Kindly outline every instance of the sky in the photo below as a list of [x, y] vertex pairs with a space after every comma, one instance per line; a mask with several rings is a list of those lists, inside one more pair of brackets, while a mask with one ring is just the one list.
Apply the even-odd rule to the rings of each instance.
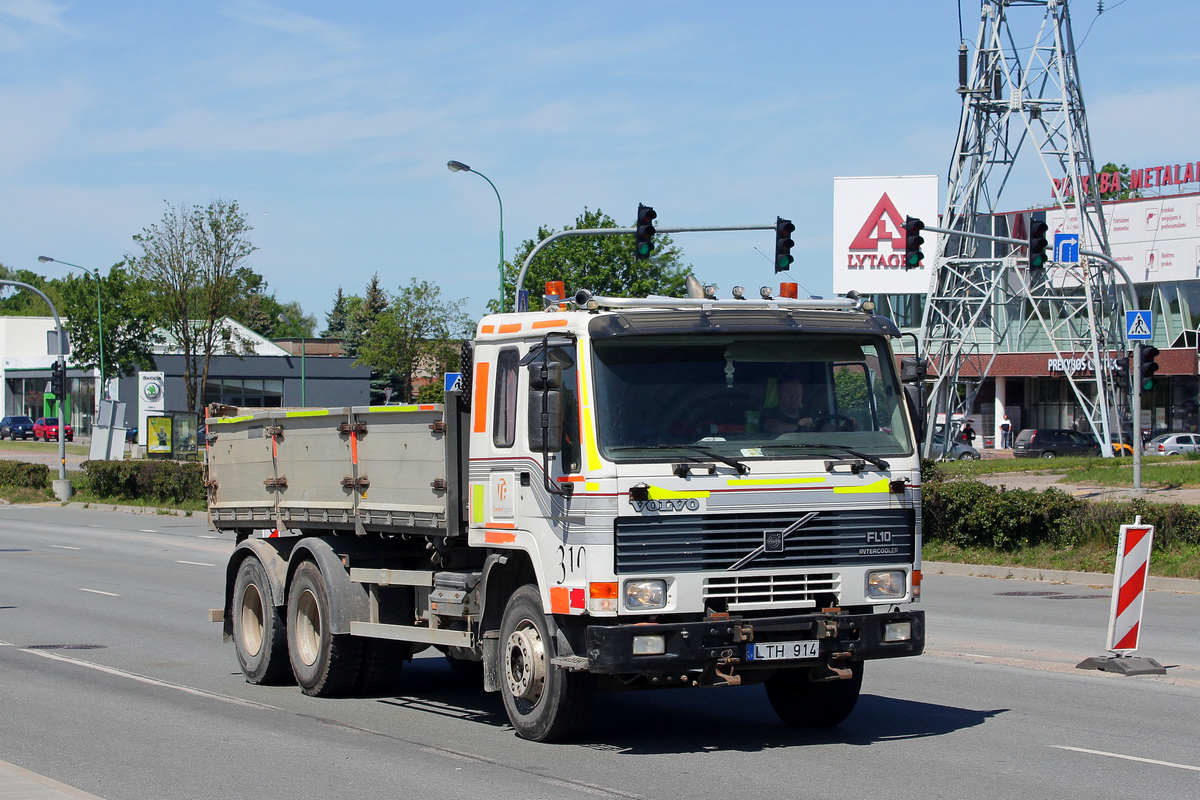
[[[257, 250], [248, 261], [282, 302], [296, 301], [323, 326], [337, 290], [359, 295], [374, 274], [393, 292], [413, 279], [433, 281], [475, 317], [498, 292], [500, 209], [495, 192], [478, 174], [448, 171], [447, 160], [463, 161], [493, 182], [502, 200], [506, 259], [541, 226], [562, 230], [587, 207], [632, 227], [639, 202], [655, 207], [659, 226], [773, 225], [779, 215], [796, 223], [793, 277], [810, 294], [831, 296], [833, 177], [936, 174], [944, 187], [958, 125], [957, 50], [961, 36], [973, 43], [979, 23], [979, 0], [741, 2], [614, 0], [603, 3], [362, 0], [357, 2], [117, 0], [0, 0], [0, 264], [59, 278], [71, 269], [37, 262], [39, 254], [102, 271], [139, 250], [132, 237], [159, 220], [168, 205], [236, 201], [248, 218]], [[1140, 166], [1200, 160], [1195, 131], [1200, 130], [1200, 0], [1121, 0], [1070, 5], [1095, 160]], [[722, 287], [772, 285], [774, 233], [758, 232], [677, 234], [684, 261], [701, 280]], [[1005, 189], [1012, 210], [1044, 201], [1044, 186], [1029, 184]]]

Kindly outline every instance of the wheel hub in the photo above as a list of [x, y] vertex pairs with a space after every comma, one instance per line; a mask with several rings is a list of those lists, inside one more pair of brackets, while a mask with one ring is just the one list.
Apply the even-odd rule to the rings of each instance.
[[242, 644], [245, 651], [251, 657], [257, 656], [262, 646], [264, 635], [264, 619], [265, 613], [261, 596], [255, 585], [250, 584], [245, 587], [241, 600], [241, 624], [240, 629]]
[[315, 664], [320, 653], [323, 626], [321, 618], [320, 608], [316, 598], [311, 590], [306, 589], [302, 594], [297, 605], [297, 612], [295, 638], [298, 654], [302, 662], [307, 666]]
[[510, 693], [514, 697], [536, 704], [544, 691], [547, 671], [544, 643], [537, 629], [532, 622], [525, 620], [509, 636], [506, 644], [505, 675]]

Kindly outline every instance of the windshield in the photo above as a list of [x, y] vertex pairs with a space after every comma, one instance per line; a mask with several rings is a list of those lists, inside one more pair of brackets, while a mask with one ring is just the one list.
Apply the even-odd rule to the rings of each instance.
[[874, 456], [912, 453], [893, 366], [884, 341], [880, 337], [812, 334], [711, 336], [616, 337], [594, 342], [599, 439], [602, 451], [609, 460], [676, 459], [683, 454], [704, 458], [697, 448], [732, 459], [822, 457], [844, 455], [847, 449]]

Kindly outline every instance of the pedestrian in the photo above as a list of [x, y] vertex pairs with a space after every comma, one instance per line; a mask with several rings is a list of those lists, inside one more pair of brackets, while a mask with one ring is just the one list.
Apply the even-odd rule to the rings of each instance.
[[1012, 427], [1008, 415], [1004, 415], [1003, 420], [1000, 426], [1001, 436], [1001, 449], [1011, 449], [1011, 429]]
[[967, 421], [961, 431], [961, 439], [967, 444], [972, 446], [976, 436], [976, 434], [969, 420]]

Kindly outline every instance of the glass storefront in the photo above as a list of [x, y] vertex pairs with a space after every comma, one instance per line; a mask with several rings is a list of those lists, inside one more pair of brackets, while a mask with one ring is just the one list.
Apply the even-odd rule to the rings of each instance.
[[[46, 390], [49, 379], [48, 374], [43, 377], [6, 378], [7, 396], [11, 398], [5, 414], [14, 415], [27, 415], [34, 419], [45, 416], [52, 416], [57, 413], [51, 397], [48, 401]], [[68, 378], [70, 416], [68, 420], [77, 435], [90, 436], [96, 413], [96, 380], [91, 377]]]

